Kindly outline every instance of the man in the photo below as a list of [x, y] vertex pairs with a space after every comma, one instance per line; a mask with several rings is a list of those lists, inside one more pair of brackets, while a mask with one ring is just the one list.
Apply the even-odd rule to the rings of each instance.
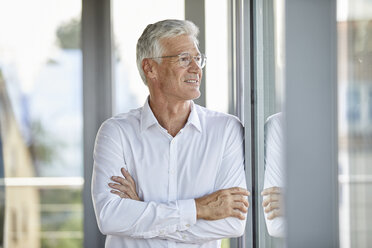
[[265, 168], [264, 189], [261, 194], [263, 197], [262, 205], [264, 209], [264, 213], [267, 229], [270, 236], [277, 237], [285, 237], [285, 220], [283, 214], [284, 210], [283, 201], [284, 177], [283, 154], [283, 117], [281, 112], [273, 115], [268, 118], [265, 124]]
[[92, 182], [92, 193], [96, 216], [101, 232], [107, 235], [105, 247], [204, 247], [219, 247], [221, 238], [242, 236], [244, 229], [248, 204], [244, 168], [243, 129], [236, 117], [211, 111], [194, 104], [192, 100], [200, 96], [199, 87], [206, 58], [198, 51], [197, 42], [198, 29], [192, 22], [177, 20], [166, 20], [147, 26], [137, 44], [137, 63], [142, 79], [148, 87], [150, 94], [143, 107], [112, 118], [104, 122], [97, 135], [94, 153], [94, 166]]

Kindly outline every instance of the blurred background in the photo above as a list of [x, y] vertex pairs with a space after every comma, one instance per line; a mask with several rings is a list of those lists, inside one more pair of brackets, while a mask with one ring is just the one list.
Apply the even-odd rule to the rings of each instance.
[[[148, 94], [147, 88], [142, 82], [136, 67], [135, 54], [136, 42], [146, 25], [164, 19], [190, 19], [201, 27], [201, 49], [208, 57], [201, 99], [196, 102], [216, 111], [237, 115], [247, 127], [253, 128], [248, 144], [256, 160], [246, 160], [255, 171], [247, 176], [247, 181], [256, 181], [256, 192], [262, 191], [264, 170], [264, 123], [268, 117], [283, 110], [285, 99], [285, 0], [202, 0], [142, 0], [132, 1], [116, 0], [106, 1], [50, 0], [0, 0], [0, 247], [55, 248], [102, 247], [103, 237], [99, 237], [89, 194], [94, 139], [99, 125], [105, 118], [142, 106]], [[369, 247], [372, 242], [372, 175], [372, 0], [337, 0], [337, 40], [333, 46], [338, 46], [337, 72], [338, 140], [338, 183], [339, 247]], [[254, 194], [251, 217], [248, 222], [246, 237], [257, 242], [247, 244], [240, 239], [224, 240], [223, 247], [286, 247], [285, 237], [273, 238], [267, 232], [259, 194]], [[91, 11], [105, 6], [103, 18], [109, 25], [101, 27], [100, 18], [96, 23]], [[102, 39], [88, 33], [101, 32], [110, 34]], [[253, 109], [249, 117], [243, 115], [243, 106]], [[243, 55], [250, 62], [250, 66], [240, 67]], [[242, 92], [247, 84], [256, 98], [252, 101], [250, 92]], [[109, 82], [94, 71], [109, 73]], [[251, 76], [249, 80], [242, 80], [241, 73]], [[101, 103], [105, 103], [109, 110], [100, 110]], [[251, 44], [241, 51], [241, 42]], [[108, 94], [103, 97], [100, 87], [104, 88]], [[89, 59], [92, 54], [96, 57], [95, 64]]]

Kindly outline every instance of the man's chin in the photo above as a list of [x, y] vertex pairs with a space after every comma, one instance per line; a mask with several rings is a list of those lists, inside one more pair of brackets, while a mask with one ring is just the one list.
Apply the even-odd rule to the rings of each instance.
[[199, 90], [197, 95], [196, 93], [191, 99], [191, 100], [195, 100], [199, 98], [200, 98], [201, 94]]

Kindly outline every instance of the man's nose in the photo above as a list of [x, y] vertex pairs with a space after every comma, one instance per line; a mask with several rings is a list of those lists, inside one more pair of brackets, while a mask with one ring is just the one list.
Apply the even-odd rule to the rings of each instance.
[[200, 66], [199, 65], [196, 61], [196, 60], [193, 56], [192, 59], [189, 65], [189, 70], [193, 72], [200, 72], [201, 70]]

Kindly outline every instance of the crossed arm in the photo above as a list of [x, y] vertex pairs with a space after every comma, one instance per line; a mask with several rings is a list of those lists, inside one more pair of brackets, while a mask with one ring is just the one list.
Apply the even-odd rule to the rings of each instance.
[[283, 215], [283, 203], [282, 188], [280, 187], [271, 187], [263, 190], [261, 194], [263, 196], [263, 200], [262, 205], [264, 209], [264, 212], [267, 214], [266, 217], [268, 220], [272, 220], [278, 217], [284, 216]]
[[263, 197], [262, 205], [264, 209], [266, 222], [268, 231], [269, 234], [274, 237], [283, 237], [285, 232], [284, 206], [283, 196], [284, 190], [284, 171], [285, 169], [283, 165], [283, 145], [282, 114], [281, 113], [270, 116], [265, 124], [265, 163], [266, 165], [264, 181], [264, 189], [261, 194]]
[[[117, 177], [112, 182], [111, 176], [120, 174], [120, 168], [127, 168], [123, 154], [119, 133], [112, 123], [107, 123], [101, 127], [97, 136], [94, 154], [94, 165], [92, 181], [92, 195], [98, 226], [103, 234], [135, 238], [158, 238], [172, 240], [185, 243], [201, 243], [224, 238], [242, 236], [245, 226], [245, 217], [248, 207], [247, 195], [250, 194], [245, 190], [244, 155], [244, 150], [242, 146], [227, 154], [215, 181], [216, 189], [222, 189], [197, 199], [181, 199], [164, 203], [151, 201], [147, 202], [141, 201], [138, 196], [133, 178], [123, 170], [122, 180]], [[115, 183], [119, 188], [109, 187], [109, 183]], [[109, 192], [114, 189], [114, 193]]]
[[[251, 194], [246, 189], [238, 187], [219, 190], [211, 194], [195, 199], [196, 210], [197, 214], [197, 219], [212, 220], [217, 220], [229, 217], [235, 217], [243, 221], [248, 210], [249, 204], [247, 197]], [[123, 177], [113, 176], [111, 179], [116, 183], [109, 183], [109, 186], [112, 188], [111, 193], [115, 194], [122, 198], [130, 199], [134, 200], [141, 201], [136, 192], [136, 185], [134, 180], [128, 172], [123, 168], [121, 170]]]
[[[185, 243], [200, 243], [223, 238], [241, 236], [245, 228], [240, 224], [244, 224], [249, 205], [247, 198], [250, 194], [246, 189], [238, 187], [232, 187], [234, 188], [223, 189], [202, 197], [195, 199], [196, 216], [197, 221], [186, 229], [159, 235], [158, 237]], [[111, 178], [113, 182], [108, 184], [112, 189], [110, 192], [124, 199], [129, 199], [137, 201], [141, 201], [136, 192], [135, 182], [129, 173], [123, 168], [121, 169], [122, 177], [115, 176]], [[239, 225], [239, 230], [233, 230]]]

